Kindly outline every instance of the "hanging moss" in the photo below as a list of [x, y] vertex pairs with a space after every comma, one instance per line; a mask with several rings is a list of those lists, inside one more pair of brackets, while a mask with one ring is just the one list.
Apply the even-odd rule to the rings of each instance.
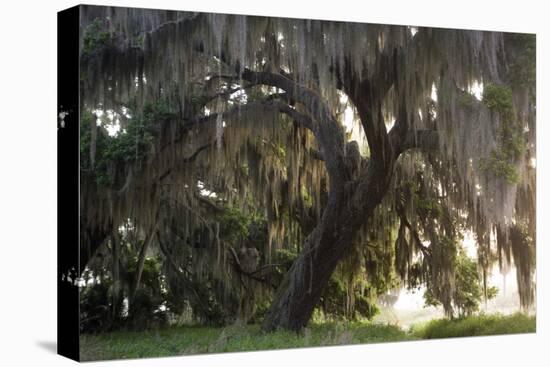
[[[109, 187], [122, 178], [116, 176], [122, 169], [124, 178], [126, 178], [125, 166], [141, 162], [147, 158], [155, 148], [155, 144], [159, 134], [159, 126], [172, 118], [174, 114], [168, 111], [165, 101], [161, 101], [146, 104], [141, 113], [123, 121], [123, 116], [112, 111], [117, 121], [109, 121], [105, 120], [97, 127], [96, 116], [89, 111], [84, 111], [81, 117], [80, 141], [81, 159], [81, 164], [83, 171], [94, 175], [97, 185]], [[114, 135], [108, 135], [107, 127], [118, 123], [119, 132]], [[94, 148], [94, 162], [92, 162], [89, 151]], [[93, 129], [97, 129], [95, 140], [94, 139]]]
[[514, 48], [511, 61], [506, 75], [513, 86], [520, 87], [528, 87], [534, 89], [536, 78], [536, 36], [533, 34], [509, 34], [508, 36]]
[[[100, 186], [109, 187], [113, 182], [108, 172], [108, 163], [104, 158], [104, 153], [108, 148], [109, 143], [109, 138], [102, 129], [98, 128], [95, 115], [88, 111], [84, 111], [80, 120], [80, 156], [81, 172], [83, 175], [93, 177], [93, 180]], [[90, 150], [95, 146], [96, 156], [92, 165]], [[96, 136], [94, 141], [92, 130], [96, 128]]]
[[[373, 315], [376, 296], [404, 283], [414, 288], [426, 284], [448, 312], [453, 306], [453, 284], [460, 233], [478, 228], [485, 233], [498, 224], [507, 229], [513, 221], [532, 220], [534, 209], [534, 172], [525, 165], [534, 155], [534, 108], [517, 90], [495, 82], [509, 81], [501, 74], [508, 66], [503, 50], [515, 63], [517, 54], [510, 53], [508, 39], [503, 33], [422, 28], [413, 36], [408, 27], [293, 19], [85, 6], [82, 17], [81, 100], [85, 112], [81, 126], [82, 206], [85, 229], [111, 230], [131, 220], [140, 237], [160, 218], [160, 230], [152, 249], [164, 251], [163, 268], [174, 296], [171, 302], [182, 310], [189, 306], [197, 319], [220, 325], [235, 319], [250, 288], [256, 304], [269, 302], [273, 289], [304, 244], [304, 239], [322, 220], [335, 177], [327, 174], [327, 154], [321, 141], [333, 138], [343, 155], [347, 173], [346, 196], [368, 169], [370, 152], [361, 155], [352, 134], [345, 134], [345, 110], [359, 121], [358, 110], [341, 89], [344, 77], [359, 81], [385, 79], [390, 69], [396, 80], [379, 102], [389, 130], [391, 120], [402, 120], [406, 111], [408, 131], [437, 130], [439, 146], [432, 152], [406, 151], [397, 161], [391, 190], [357, 234], [330, 282], [332, 295], [325, 295], [334, 313], [348, 317]], [[257, 248], [260, 257], [254, 265], [263, 266], [279, 261], [289, 265], [276, 267], [273, 277], [248, 280], [238, 273], [231, 247]], [[243, 70], [278, 74], [311, 94], [307, 99], [289, 98], [295, 89], [284, 90], [243, 80]], [[110, 137], [104, 123], [97, 127], [90, 111], [100, 110], [121, 112], [122, 107], [129, 108], [132, 117], [121, 121], [121, 132]], [[280, 113], [277, 103], [314, 121], [315, 126], [334, 126], [326, 136]], [[482, 103], [466, 92], [479, 81], [486, 83]], [[482, 266], [485, 271], [492, 261], [488, 255]], [[392, 66], [378, 70], [383, 61]], [[520, 286], [527, 287], [525, 276]], [[436, 90], [437, 102], [431, 99]]]
[[451, 238], [443, 237], [436, 243], [432, 242], [431, 246], [433, 250], [430, 267], [431, 271], [431, 277], [428, 281], [427, 292], [428, 296], [425, 296], [428, 305], [430, 295], [442, 305], [447, 315], [453, 317], [453, 297], [456, 287], [456, 257], [457, 255], [456, 244]]
[[[477, 268], [478, 265], [476, 261], [468, 256], [463, 249], [459, 249], [458, 254], [454, 260], [455, 272], [454, 286], [451, 295], [451, 308], [448, 312], [454, 317], [463, 318], [471, 315], [479, 311], [479, 306], [483, 299], [491, 299], [495, 297], [498, 291], [496, 287], [490, 287], [484, 292], [482, 288], [482, 280]], [[442, 303], [434, 289], [429, 288], [424, 296], [426, 304], [436, 306]]]
[[534, 304], [535, 296], [535, 284], [533, 279], [533, 275], [535, 271], [535, 255], [534, 240], [528, 233], [524, 224], [520, 223], [510, 229], [509, 238], [512, 255], [516, 266], [516, 273], [521, 307], [524, 309], [528, 309]]
[[107, 21], [99, 18], [95, 18], [84, 30], [84, 35], [82, 41], [82, 56], [89, 56], [98, 51], [103, 47], [107, 45], [111, 42], [112, 38], [111, 34], [107, 28], [106, 22]]
[[499, 142], [498, 148], [492, 151], [489, 159], [485, 159], [481, 161], [481, 169], [491, 172], [495, 176], [504, 178], [511, 184], [519, 184], [520, 178], [516, 165], [517, 161], [525, 151], [525, 143], [523, 135], [523, 128], [514, 115], [511, 89], [506, 87], [493, 84], [485, 86], [482, 101], [488, 108], [500, 116], [501, 122], [497, 137]]
[[473, 94], [469, 93], [462, 93], [459, 98], [458, 103], [463, 107], [468, 108], [472, 108], [476, 106], [477, 100], [475, 96]]

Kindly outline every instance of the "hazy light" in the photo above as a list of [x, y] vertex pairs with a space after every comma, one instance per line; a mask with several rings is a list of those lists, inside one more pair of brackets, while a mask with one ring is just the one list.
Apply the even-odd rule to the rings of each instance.
[[481, 100], [482, 98], [484, 88], [483, 83], [477, 82], [479, 81], [474, 81], [474, 82], [468, 91], [476, 97], [476, 99]]
[[431, 99], [435, 102], [437, 102], [437, 88], [435, 84], [436, 83], [432, 84], [431, 97]]

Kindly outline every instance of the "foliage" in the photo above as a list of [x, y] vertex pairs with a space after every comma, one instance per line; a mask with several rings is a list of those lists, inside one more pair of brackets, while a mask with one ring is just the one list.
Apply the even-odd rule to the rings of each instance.
[[[124, 269], [119, 280], [118, 292], [116, 288], [111, 269], [107, 268], [103, 261], [96, 261], [91, 263], [89, 268], [83, 274], [83, 280], [86, 285], [81, 288], [80, 306], [81, 314], [81, 331], [85, 333], [103, 332], [115, 329], [123, 329], [140, 330], [160, 326], [167, 322], [167, 313], [168, 309], [161, 306], [166, 304], [167, 299], [166, 286], [161, 271], [161, 264], [158, 258], [152, 257], [145, 258], [140, 285], [133, 299], [129, 300], [130, 291], [134, 286], [135, 273], [137, 265], [137, 256], [133, 256], [135, 249], [131, 246], [124, 246], [122, 252], [124, 257], [118, 260], [124, 265]], [[110, 261], [108, 257], [102, 260]], [[125, 307], [125, 298], [127, 302]]]
[[[536, 262], [536, 258], [534, 240], [525, 223], [518, 222], [511, 228], [509, 233], [511, 249], [509, 249], [514, 257], [514, 263], [516, 267], [516, 274], [518, 281], [518, 287], [521, 309], [529, 309], [534, 301], [534, 289], [533, 282], [534, 268], [533, 264]], [[511, 256], [509, 253], [504, 256]]]
[[494, 84], [488, 84], [484, 89], [482, 102], [491, 110], [499, 114], [502, 121], [498, 133], [499, 147], [492, 151], [489, 158], [481, 161], [481, 169], [489, 171], [496, 176], [505, 178], [511, 184], [518, 183], [520, 178], [515, 164], [525, 150], [525, 143], [523, 135], [523, 128], [514, 116], [512, 97], [512, 92], [510, 88]]
[[229, 243], [234, 245], [240, 242], [249, 235], [249, 227], [251, 224], [251, 217], [246, 215], [240, 210], [234, 207], [226, 206], [222, 210], [216, 217], [220, 224], [220, 237]]
[[104, 152], [104, 159], [119, 162], [135, 162], [144, 159], [151, 151], [153, 147], [159, 126], [172, 116], [164, 100], [159, 100], [152, 103], [148, 103], [144, 106], [141, 114], [129, 119], [126, 125], [120, 133], [111, 138], [110, 143]]
[[[337, 271], [332, 275], [326, 288], [316, 308], [322, 315], [318, 320], [358, 320], [365, 319], [370, 320], [376, 316], [379, 311], [375, 303], [378, 289], [382, 289], [382, 287], [378, 288], [372, 285], [367, 286], [363, 283], [352, 282], [351, 289], [348, 283], [350, 275], [345, 272]], [[282, 277], [292, 265], [298, 254], [295, 252], [284, 249], [277, 250], [277, 262], [279, 265], [277, 268], [278, 275]]]
[[[91, 176], [98, 185], [105, 186], [110, 185], [111, 180], [107, 172], [107, 161], [101, 158], [103, 153], [107, 148], [109, 143], [109, 139], [107, 135], [102, 133], [97, 134], [97, 136], [94, 142], [92, 140], [92, 129], [96, 128], [92, 125], [96, 123], [95, 115], [88, 111], [83, 111], [80, 121], [80, 153], [81, 173], [86, 176]], [[90, 153], [92, 144], [96, 144], [96, 152], [99, 152], [96, 157], [96, 164], [92, 168]]]
[[[161, 264], [161, 260], [157, 258], [153, 257], [146, 257], [144, 261], [143, 270], [142, 270], [140, 286], [144, 288], [148, 288], [155, 291], [158, 294], [162, 293]], [[135, 257], [128, 262], [127, 267], [128, 274], [132, 279], [135, 274], [138, 261], [138, 257]]]
[[489, 84], [484, 87], [482, 100], [485, 105], [490, 109], [494, 110], [506, 115], [511, 113], [513, 108], [512, 99], [512, 93], [510, 88], [503, 86], [495, 84]]
[[106, 28], [106, 21], [99, 18], [97, 18], [88, 25], [84, 31], [83, 43], [82, 48], [82, 56], [88, 56], [99, 50], [101, 48], [109, 44], [111, 40], [111, 34]]
[[160, 309], [158, 305], [164, 303], [164, 299], [152, 289], [147, 287], [148, 288], [141, 288], [137, 290], [132, 303], [129, 306], [129, 311], [127, 319], [125, 321], [126, 328], [133, 330], [142, 330], [155, 328], [167, 323], [168, 319], [167, 313], [165, 309]]
[[[110, 186], [114, 184], [116, 170], [122, 168], [126, 165], [144, 160], [154, 148], [156, 135], [158, 135], [158, 126], [173, 116], [163, 99], [156, 102], [146, 104], [141, 113], [122, 121], [119, 114], [120, 131], [113, 135], [109, 135], [106, 129], [107, 125], [115, 123], [103, 117], [101, 125], [97, 127], [97, 136], [94, 142], [91, 131], [96, 123], [96, 115], [89, 111], [83, 111], [81, 118], [80, 140], [81, 168], [83, 173], [92, 175], [99, 186]], [[92, 144], [96, 145], [95, 163], [92, 168], [90, 158], [90, 151]]]
[[[144, 261], [140, 285], [136, 292], [135, 296], [130, 301], [127, 318], [125, 320], [125, 327], [135, 330], [141, 330], [159, 326], [167, 322], [166, 308], [161, 309], [160, 306], [165, 304], [166, 300], [166, 293], [162, 291], [165, 287], [161, 277], [161, 264], [158, 258], [151, 257], [147, 257]], [[129, 279], [135, 279], [136, 268], [138, 259], [134, 258], [127, 266]]]
[[[358, 286], [351, 289], [336, 275], [332, 276], [321, 298], [319, 308], [323, 313], [325, 319], [346, 320], [356, 320], [365, 319], [370, 320], [374, 318], [379, 312], [378, 308], [369, 293], [377, 292], [375, 289], [369, 289], [361, 293]], [[353, 298], [353, 303], [348, 305], [348, 300], [351, 295]]]
[[[455, 265], [455, 269], [454, 288], [452, 294], [452, 298], [453, 316], [458, 316], [458, 318], [462, 318], [470, 316], [479, 310], [480, 302], [484, 299], [484, 295], [489, 299], [494, 298], [497, 293], [497, 287], [488, 287], [484, 294], [482, 281], [479, 274], [477, 262], [466, 254], [464, 250], [460, 249], [454, 261]], [[437, 306], [441, 303], [434, 294], [432, 289], [428, 287], [424, 295], [426, 305]]]
[[477, 101], [476, 97], [473, 94], [465, 92], [459, 96], [458, 103], [462, 106], [468, 108], [473, 108]]
[[526, 333], [531, 333], [536, 331], [536, 321], [535, 317], [518, 313], [508, 316], [498, 315], [481, 315], [452, 320], [444, 319], [430, 321], [426, 324], [413, 327], [413, 335], [425, 339], [431, 339], [453, 337], [458, 337], [479, 336], [509, 334]]
[[[380, 295], [404, 285], [415, 288], [427, 285], [427, 303], [442, 304], [448, 315], [464, 317], [477, 311], [481, 297], [479, 270], [485, 275], [491, 262], [480, 256], [480, 268], [461, 254], [458, 245], [465, 231], [475, 231], [480, 248], [496, 227], [525, 221], [534, 240], [533, 220], [534, 176], [527, 165], [534, 149], [535, 102], [529, 99], [521, 78], [534, 85], [534, 40], [501, 33], [420, 28], [412, 33], [408, 27], [178, 12], [96, 8], [82, 13], [81, 47], [81, 153], [82, 231], [88, 255], [96, 259], [92, 267], [108, 281], [120, 264], [124, 295], [130, 294], [143, 234], [154, 228], [148, 253], [160, 256], [146, 260], [141, 286], [128, 308], [127, 327], [156, 327], [164, 322], [165, 310], [187, 321], [221, 326], [236, 321], [242, 308], [258, 310], [251, 320], [259, 321], [271, 302], [276, 313], [291, 307], [301, 320], [282, 327], [302, 327], [313, 309], [326, 320], [370, 319], [378, 312], [373, 301]], [[533, 262], [524, 259], [519, 287], [524, 289], [522, 305], [531, 302]], [[130, 221], [136, 238], [121, 238], [121, 264], [113, 263], [115, 249], [104, 244], [118, 242], [116, 229]], [[359, 127], [359, 135], [370, 134], [362, 156], [346, 122], [348, 111]], [[89, 297], [87, 306], [107, 305], [117, 296], [99, 288], [97, 298]], [[485, 84], [482, 103], [465, 91], [477, 82]], [[514, 264], [529, 254], [517, 244], [512, 251]], [[287, 273], [288, 291], [275, 292]], [[303, 269], [310, 248], [310, 278]], [[100, 260], [94, 249], [108, 247]], [[250, 249], [251, 266], [242, 267]], [[328, 275], [314, 280], [318, 269]]]
[[513, 184], [518, 183], [520, 178], [519, 174], [515, 166], [508, 161], [507, 157], [498, 150], [491, 152], [489, 159], [481, 161], [480, 169], [490, 172], [495, 176], [504, 178], [508, 183]]
[[[480, 302], [484, 298], [484, 294], [478, 269], [477, 262], [470, 258], [465, 253], [461, 253], [457, 258], [456, 273], [456, 285], [454, 298], [454, 302], [459, 319], [471, 315], [479, 310]], [[488, 287], [485, 293], [487, 299], [491, 299], [495, 297], [497, 293], [497, 287]]]
[[513, 43], [519, 50], [518, 55], [511, 62], [507, 73], [507, 77], [514, 86], [529, 87], [534, 87], [536, 80], [536, 36], [533, 34], [522, 34], [518, 33], [509, 35]]
[[111, 309], [112, 311], [112, 298], [110, 292], [111, 283], [107, 279], [102, 282], [84, 288], [80, 295], [80, 331], [82, 332], [93, 333], [108, 330], [111, 326], [113, 319]]

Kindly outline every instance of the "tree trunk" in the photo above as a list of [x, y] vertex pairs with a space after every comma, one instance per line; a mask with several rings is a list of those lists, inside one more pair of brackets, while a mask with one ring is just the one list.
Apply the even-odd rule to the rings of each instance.
[[331, 276], [339, 262], [352, 245], [354, 237], [361, 227], [368, 221], [376, 207], [387, 192], [392, 172], [391, 167], [381, 171], [374, 164], [370, 164], [366, 171], [364, 176], [355, 182], [353, 189], [343, 190], [329, 195], [329, 200], [323, 214], [321, 221], [307, 238], [303, 249], [283, 280], [277, 291], [270, 309], [263, 322], [262, 329], [268, 332], [280, 329], [287, 329], [297, 331], [306, 326]]
[[112, 263], [113, 285], [113, 290], [112, 319], [113, 321], [117, 319], [119, 315], [119, 303], [121, 295], [120, 269], [120, 244], [118, 236], [116, 232], [117, 231], [113, 231], [111, 243], [112, 249]]
[[155, 234], [158, 223], [158, 213], [155, 222], [147, 235], [141, 248], [136, 269], [134, 284], [133, 289], [130, 296], [130, 302], [132, 303], [135, 298], [137, 291], [139, 287], [144, 266], [145, 258], [147, 250]]

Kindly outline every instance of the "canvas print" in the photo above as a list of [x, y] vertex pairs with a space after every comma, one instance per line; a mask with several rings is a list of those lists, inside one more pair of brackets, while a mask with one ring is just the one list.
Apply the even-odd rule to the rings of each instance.
[[[536, 302], [535, 212], [536, 176], [535, 35], [493, 31], [434, 28], [412, 25], [397, 25], [81, 5], [78, 9], [77, 107], [68, 116], [76, 116], [78, 149], [71, 152], [78, 161], [78, 265], [62, 274], [63, 281], [77, 288], [78, 359], [89, 360], [151, 357], [535, 332]], [[74, 241], [60, 244], [60, 250], [76, 245]]]

